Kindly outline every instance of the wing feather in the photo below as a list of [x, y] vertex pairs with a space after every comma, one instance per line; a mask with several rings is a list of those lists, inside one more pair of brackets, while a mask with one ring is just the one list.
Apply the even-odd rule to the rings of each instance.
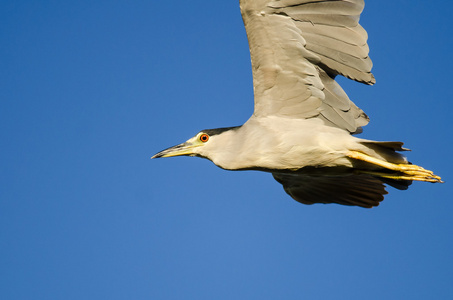
[[367, 34], [358, 22], [365, 3], [361, 0], [240, 0], [242, 14], [247, 33], [251, 55], [255, 98], [255, 116], [277, 115], [292, 118], [309, 118], [318, 117], [330, 125], [342, 128], [353, 133], [368, 123], [368, 118], [347, 96], [340, 86], [334, 81], [335, 75], [341, 75], [360, 82], [371, 84], [375, 82], [371, 73], [372, 63], [368, 55]]
[[296, 174], [273, 173], [274, 178], [283, 185], [285, 191], [295, 200], [301, 203], [306, 204], [322, 203], [326, 204], [331, 203], [336, 203], [341, 205], [356, 206], [367, 208], [378, 206], [387, 192], [382, 181], [376, 178], [366, 175], [327, 176], [312, 176]]

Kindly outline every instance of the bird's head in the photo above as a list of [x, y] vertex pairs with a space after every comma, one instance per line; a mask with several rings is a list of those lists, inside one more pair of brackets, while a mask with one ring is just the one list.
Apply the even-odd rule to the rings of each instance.
[[163, 150], [151, 157], [152, 159], [155, 158], [179, 156], [197, 156], [207, 158], [213, 161], [213, 155], [217, 153], [225, 151], [226, 149], [228, 137], [240, 127], [226, 127], [228, 128], [209, 129], [201, 131], [185, 142], [175, 146]]

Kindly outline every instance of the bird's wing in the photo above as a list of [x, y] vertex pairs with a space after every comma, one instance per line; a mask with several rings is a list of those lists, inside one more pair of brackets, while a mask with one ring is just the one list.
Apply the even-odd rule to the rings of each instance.
[[255, 109], [254, 114], [258, 116], [275, 115], [292, 118], [306, 118], [319, 117], [328, 124], [353, 132], [368, 123], [369, 119], [349, 98], [334, 78], [339, 75], [367, 84], [372, 84], [376, 81], [371, 73], [372, 63], [368, 56], [367, 33], [357, 22], [364, 6], [364, 0], [240, 0], [241, 11], [248, 38], [252, 64], [255, 100]]
[[[301, 203], [305, 204], [324, 203], [334, 203], [351, 206], [358, 206], [368, 208], [376, 206], [382, 201], [387, 193], [381, 180], [367, 175], [330, 176], [312, 176], [296, 174], [280, 173], [273, 173], [274, 178], [283, 185], [284, 189], [292, 198]], [[402, 189], [408, 189], [405, 185]]]

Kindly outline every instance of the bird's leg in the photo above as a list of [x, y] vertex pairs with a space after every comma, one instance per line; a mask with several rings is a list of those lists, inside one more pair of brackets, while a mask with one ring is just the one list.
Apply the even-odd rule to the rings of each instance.
[[431, 171], [425, 169], [419, 166], [411, 164], [396, 164], [375, 158], [361, 152], [355, 151], [350, 151], [345, 155], [350, 158], [367, 162], [381, 167], [390, 170], [399, 172], [395, 174], [390, 174], [382, 172], [374, 171], [359, 170], [359, 172], [391, 179], [402, 180], [410, 180], [432, 182], [442, 182], [440, 177], [436, 175]]
[[405, 176], [407, 175], [390, 174], [382, 172], [371, 171], [363, 170], [356, 170], [357, 173], [363, 174], [367, 174], [379, 177], [398, 180], [419, 181], [431, 182], [434, 183], [439, 182], [444, 183], [440, 179], [432, 177], [426, 176], [417, 176], [413, 175]]

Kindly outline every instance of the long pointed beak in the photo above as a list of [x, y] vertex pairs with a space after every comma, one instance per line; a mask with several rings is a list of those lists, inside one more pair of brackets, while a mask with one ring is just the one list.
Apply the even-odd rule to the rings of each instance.
[[183, 143], [166, 149], [158, 153], [151, 157], [151, 159], [165, 157], [169, 157], [186, 155], [190, 156], [195, 154], [192, 151], [193, 147], [194, 148], [198, 146], [188, 142]]

